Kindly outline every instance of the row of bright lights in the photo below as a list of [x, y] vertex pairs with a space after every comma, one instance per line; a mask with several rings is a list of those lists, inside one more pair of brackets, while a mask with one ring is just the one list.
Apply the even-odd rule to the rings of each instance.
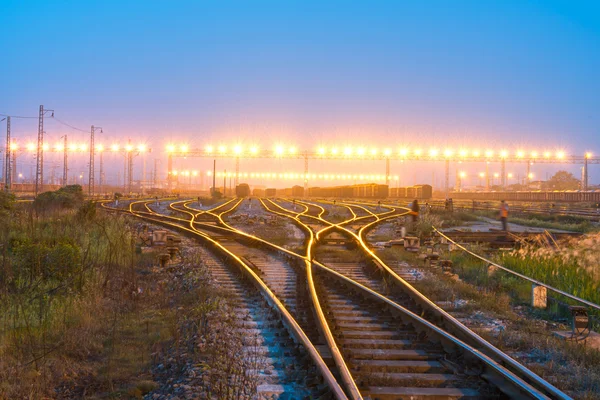
[[[408, 148], [400, 148], [396, 154], [402, 157], [415, 157], [428, 156], [433, 158], [442, 156], [447, 158], [454, 157], [486, 157], [490, 158], [496, 155], [502, 158], [508, 157], [511, 155], [518, 158], [544, 158], [549, 159], [553, 157], [557, 159], [565, 159], [565, 152], [561, 150], [553, 152], [547, 151], [542, 152], [534, 151], [527, 152], [523, 150], [517, 150], [511, 153], [507, 150], [501, 150], [497, 152], [489, 149], [482, 151], [475, 149], [471, 150], [463, 149], [456, 150], [448, 148], [442, 151], [436, 148], [432, 148], [427, 151], [419, 148], [410, 149]], [[389, 148], [382, 149], [372, 148], [368, 149], [364, 147], [346, 147], [342, 148], [334, 147], [329, 148], [323, 147], [319, 147], [316, 153], [322, 156], [344, 156], [348, 157], [353, 156], [392, 156], [395, 152]], [[230, 148], [224, 145], [217, 146], [207, 145], [204, 149], [205, 153], [210, 154], [255, 155], [259, 153], [259, 146], [254, 146], [245, 149], [242, 145], [235, 145]], [[288, 155], [295, 155], [299, 152], [296, 147], [292, 146], [276, 145], [272, 150], [274, 154], [279, 156]], [[179, 145], [169, 144], [166, 148], [167, 152], [171, 153], [176, 152], [186, 153], [190, 151], [189, 145]], [[593, 155], [588, 151], [584, 157], [589, 158]]]
[[[461, 178], [465, 178], [469, 175], [466, 172], [462, 171], [458, 174]], [[485, 172], [481, 172], [478, 174], [479, 178], [483, 178], [487, 176], [486, 175]], [[500, 173], [493, 173], [489, 175], [495, 177], [493, 178], [498, 178], [500, 177]], [[508, 173], [506, 177], [510, 179], [514, 177], [514, 173]], [[534, 177], [534, 173], [529, 173], [528, 176], [530, 179]]]
[[[145, 144], [141, 144], [134, 146], [129, 144], [125, 145], [114, 144], [106, 148], [104, 145], [100, 144], [95, 146], [96, 151], [100, 152], [107, 151], [111, 151], [115, 152], [122, 151], [130, 152], [132, 151], [145, 152], [149, 150]], [[89, 150], [89, 145], [84, 143], [78, 144], [72, 143], [67, 146], [67, 151], [78, 152], [85, 152]], [[49, 144], [44, 144], [42, 148], [44, 152], [52, 150], [60, 152], [64, 151], [64, 145], [59, 143], [55, 145], [51, 148]], [[33, 143], [28, 143], [25, 147], [26, 151], [35, 152], [37, 149], [37, 145]], [[11, 151], [15, 151], [19, 150], [19, 145], [13, 142], [10, 146]]]
[[[331, 180], [335, 179], [346, 180], [386, 180], [386, 175], [368, 175], [362, 174], [358, 175], [340, 174], [315, 174], [293, 173], [258, 172], [248, 173], [241, 173], [237, 174], [233, 172], [217, 172], [216, 177], [221, 178], [225, 177], [230, 178], [236, 177], [243, 178], [254, 178], [277, 179], [318, 179]], [[175, 176], [198, 176], [198, 171], [176, 171], [176, 170], [171, 173]], [[207, 171], [205, 176], [212, 176], [212, 171]], [[398, 176], [390, 176], [389, 179], [398, 179]]]
[[[303, 179], [346, 180], [371, 180], [382, 181], [386, 179], [386, 175], [378, 175], [372, 174], [368, 175], [362, 174], [321, 174], [287, 173], [264, 172], [248, 173], [241, 173], [237, 174], [232, 172], [217, 172], [216, 177], [220, 178], [227, 177], [252, 178], [281, 179]], [[198, 171], [188, 171], [190, 170], [180, 171], [175, 170], [171, 173], [175, 176], [184, 176], [186, 177], [199, 175]], [[459, 174], [460, 178], [465, 178], [469, 175], [462, 170]], [[388, 179], [393, 180], [398, 180], [400, 176], [389, 176]], [[481, 172], [477, 175], [482, 179], [486, 176], [485, 172]], [[490, 175], [496, 178], [500, 178], [500, 173], [494, 173]], [[510, 180], [514, 176], [511, 172], [506, 175]], [[205, 176], [212, 176], [212, 171], [207, 171]], [[533, 178], [534, 174], [529, 172], [529, 178]]]

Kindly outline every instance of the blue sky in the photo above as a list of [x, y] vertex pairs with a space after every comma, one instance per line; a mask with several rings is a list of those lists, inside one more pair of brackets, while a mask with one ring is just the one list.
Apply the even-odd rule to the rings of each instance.
[[[543, 146], [564, 146], [569, 153], [600, 152], [600, 7], [597, 2], [541, 1], [297, 1], [3, 1], [0, 16], [0, 94], [0, 113], [36, 115], [39, 103], [55, 110], [58, 117], [86, 130], [91, 124], [102, 125], [107, 140], [129, 137], [145, 138], [157, 148], [170, 140], [186, 140], [194, 145], [241, 140], [270, 144], [276, 139], [309, 148], [317, 143], [387, 144], [392, 143], [433, 143], [439, 146], [479, 146], [539, 148]], [[12, 122], [16, 136], [33, 137], [37, 128], [35, 120]], [[69, 129], [50, 121], [46, 126], [49, 137], [58, 137]]]

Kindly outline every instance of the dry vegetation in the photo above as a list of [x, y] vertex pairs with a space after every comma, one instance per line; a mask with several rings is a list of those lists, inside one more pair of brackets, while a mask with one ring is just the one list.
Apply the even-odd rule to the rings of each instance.
[[140, 248], [138, 236], [142, 223], [136, 220], [97, 211], [94, 204], [83, 202], [80, 187], [72, 187], [67, 191], [43, 196], [33, 206], [15, 202], [11, 196], [0, 194], [0, 399], [71, 398], [140, 398], [151, 390], [162, 398], [182, 390], [183, 384], [176, 388], [177, 379], [185, 381], [192, 370], [196, 376], [194, 393], [217, 398], [249, 398], [256, 389], [256, 378], [246, 373], [249, 369], [260, 369], [261, 355], [245, 357], [240, 350], [242, 341], [234, 315], [224, 305], [228, 300], [220, 295], [205, 265], [193, 251], [164, 270], [157, 266], [157, 252]]
[[[600, 351], [555, 338], [552, 331], [570, 329], [564, 308], [553, 306], [545, 310], [530, 308], [531, 285], [501, 272], [489, 276], [485, 265], [462, 252], [444, 253], [441, 257], [453, 259], [455, 275], [448, 275], [438, 270], [427, 270], [425, 278], [412, 284], [419, 290], [434, 301], [445, 302], [444, 308], [468, 320], [471, 326], [480, 325], [487, 328], [480, 334], [502, 350], [507, 352], [556, 386], [578, 399], [595, 399], [600, 391]], [[560, 283], [563, 272], [556, 264], [555, 257], [564, 258], [565, 264], [570, 263], [568, 268], [576, 268], [576, 262], [588, 265], [599, 239], [589, 238], [584, 241], [570, 243], [567, 250], [549, 253], [545, 250], [537, 251], [533, 247], [502, 256], [505, 261], [507, 257], [526, 259], [539, 274], [546, 274], [546, 269], [551, 269], [548, 276], [554, 275]], [[400, 249], [383, 249], [377, 253], [388, 262], [400, 260], [407, 261], [413, 265], [420, 265], [417, 257]], [[572, 272], [580, 276], [579, 285], [593, 284], [582, 279], [589, 270]], [[544, 267], [542, 260], [547, 257], [550, 265]], [[576, 283], [576, 279], [565, 279], [566, 283]], [[475, 252], [484, 252], [481, 248]]]

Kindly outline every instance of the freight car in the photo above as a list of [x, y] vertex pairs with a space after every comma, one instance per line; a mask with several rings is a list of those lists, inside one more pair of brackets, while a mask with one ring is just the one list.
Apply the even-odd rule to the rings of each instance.
[[544, 202], [600, 202], [600, 190], [594, 191], [500, 191], [478, 192], [458, 192], [452, 193], [452, 198], [457, 199], [482, 200], [496, 200], [519, 201]]

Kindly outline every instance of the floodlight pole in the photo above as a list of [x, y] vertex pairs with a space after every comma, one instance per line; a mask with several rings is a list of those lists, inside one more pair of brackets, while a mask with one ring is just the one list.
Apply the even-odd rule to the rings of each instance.
[[389, 185], [390, 167], [390, 159], [388, 155], [386, 158], [386, 185], [390, 186]]
[[235, 175], [234, 182], [236, 187], [238, 186], [239, 182], [239, 170], [240, 160], [239, 156], [236, 156], [235, 161]]
[[448, 198], [449, 194], [449, 185], [450, 165], [450, 161], [447, 157], [445, 163], [445, 197]]
[[308, 152], [305, 152], [304, 159], [304, 196], [302, 197], [308, 197], [308, 179], [309, 163]]
[[63, 174], [62, 183], [65, 187], [68, 183], [68, 154], [67, 139], [67, 135], [65, 135], [61, 138], [64, 138], [63, 145]]
[[485, 171], [486, 179], [486, 191], [489, 191], [490, 189], [490, 182], [489, 165], [489, 161], [486, 161], [486, 173]]
[[102, 134], [102, 127], [96, 127], [92, 125], [90, 133], [90, 156], [89, 169], [88, 188], [88, 192], [89, 196], [93, 196], [94, 192], [94, 186], [95, 172], [94, 168], [95, 154], [95, 144], [94, 140], [95, 132], [98, 128]]
[[5, 158], [6, 156], [5, 171], [5, 191], [9, 192], [11, 188], [11, 179], [12, 177], [11, 164], [11, 118], [9, 115], [6, 119], [7, 123], [6, 144], [6, 151]]
[[588, 190], [588, 162], [589, 154], [586, 153], [584, 158], [583, 177], [583, 190], [586, 191]]
[[505, 190], [506, 182], [506, 171], [505, 167], [506, 161], [504, 157], [502, 157], [501, 162], [501, 186], [502, 190]]
[[45, 110], [43, 105], [40, 105], [39, 111], [38, 128], [38, 141], [37, 145], [36, 168], [35, 191], [35, 196], [43, 190], [43, 157], [44, 153], [43, 149], [44, 141], [44, 116], [46, 112], [52, 112], [52, 118], [54, 115], [54, 110]]

